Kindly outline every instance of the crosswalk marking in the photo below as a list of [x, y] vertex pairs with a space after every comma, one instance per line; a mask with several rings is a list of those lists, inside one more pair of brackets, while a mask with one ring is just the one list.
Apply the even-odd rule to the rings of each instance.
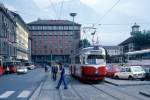
[[16, 91], [8, 91], [4, 92], [4, 93], [0, 95], [0, 98], [7, 98], [15, 92]]
[[24, 91], [20, 93], [17, 97], [20, 98], [26, 98], [30, 95], [30, 91], [26, 90], [24, 90]]

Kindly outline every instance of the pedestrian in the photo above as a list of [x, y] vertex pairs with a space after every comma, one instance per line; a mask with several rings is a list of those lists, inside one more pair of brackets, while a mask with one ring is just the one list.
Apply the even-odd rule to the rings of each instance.
[[57, 77], [58, 68], [56, 64], [53, 69], [53, 80], [56, 81]]
[[51, 68], [51, 78], [53, 81], [54, 77], [54, 65], [52, 65]]
[[49, 71], [48, 70], [48, 67], [44, 64], [45, 72]]
[[65, 78], [65, 70], [62, 64], [60, 63], [59, 62], [60, 72], [60, 77], [57, 87], [56, 85], [56, 89], [59, 89], [62, 82], [64, 83], [64, 89], [68, 89], [67, 84]]

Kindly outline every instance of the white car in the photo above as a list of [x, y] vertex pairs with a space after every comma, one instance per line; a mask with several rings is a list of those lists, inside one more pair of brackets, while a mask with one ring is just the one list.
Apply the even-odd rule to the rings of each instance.
[[143, 80], [145, 77], [145, 73], [144, 69], [140, 66], [128, 66], [126, 67], [122, 67], [120, 72], [115, 73], [114, 78], [119, 79], [119, 78], [122, 79], [127, 79], [131, 80], [135, 79], [139, 79]]
[[23, 73], [21, 74], [25, 73], [24, 74], [28, 72], [28, 71], [27, 67], [18, 67], [17, 69], [17, 73], [19, 74]]
[[30, 70], [35, 69], [35, 65], [30, 63], [25, 63], [25, 66]]

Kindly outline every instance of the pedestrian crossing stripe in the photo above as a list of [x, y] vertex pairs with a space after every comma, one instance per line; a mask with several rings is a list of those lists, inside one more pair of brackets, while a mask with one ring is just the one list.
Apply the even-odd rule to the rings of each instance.
[[[8, 98], [16, 92], [17, 91], [7, 91], [1, 94], [0, 95], [0, 99], [3, 99]], [[26, 98], [30, 95], [31, 91], [27, 90], [23, 90], [16, 98]]]
[[0, 95], [0, 98], [7, 98], [15, 92], [16, 91], [8, 91], [4, 92], [4, 93]]
[[24, 90], [24, 91], [20, 93], [17, 97], [20, 98], [25, 98], [29, 96], [30, 95], [30, 91], [26, 90]]

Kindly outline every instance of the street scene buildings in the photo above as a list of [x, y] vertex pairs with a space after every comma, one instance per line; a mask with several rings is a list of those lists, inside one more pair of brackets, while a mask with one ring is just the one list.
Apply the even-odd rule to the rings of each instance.
[[[0, 100], [105, 100], [150, 100], [150, 33], [149, 20], [145, 17], [148, 13], [141, 13], [145, 7], [149, 8], [149, 1], [143, 0], [142, 2], [138, 1], [125, 1], [117, 0], [113, 5], [114, 0], [110, 0], [111, 2], [99, 0], [25, 0], [2, 0], [0, 3]], [[135, 17], [131, 17], [132, 14], [127, 14], [129, 8], [133, 14], [136, 12]], [[139, 5], [130, 6], [136, 3], [141, 4], [140, 8], [135, 10]], [[111, 11], [113, 15], [108, 15]], [[107, 12], [106, 7], [110, 8]], [[144, 2], [144, 7], [141, 5]], [[118, 5], [120, 2], [122, 5]], [[111, 8], [109, 4], [112, 4]], [[65, 84], [61, 84], [62, 81]], [[126, 7], [126, 5], [130, 7]], [[102, 19], [106, 18], [106, 20]], [[131, 24], [124, 24], [129, 23]]]
[[0, 28], [1, 26], [0, 31], [1, 31], [0, 38], [0, 58], [3, 59], [15, 59], [16, 55], [16, 49], [17, 49], [15, 45], [16, 37], [16, 24], [14, 20], [13, 21], [13, 16], [11, 12], [7, 9], [5, 8], [3, 4], [1, 4], [0, 7]]
[[31, 32], [32, 44], [32, 49], [31, 47], [32, 53], [32, 61], [39, 63], [49, 63], [52, 61], [60, 61], [68, 63], [70, 63], [71, 56], [70, 55], [77, 50], [78, 50], [79, 46], [80, 36], [80, 29], [81, 25], [67, 20], [45, 20], [37, 19], [39, 20], [29, 23], [28, 23], [30, 34]]

